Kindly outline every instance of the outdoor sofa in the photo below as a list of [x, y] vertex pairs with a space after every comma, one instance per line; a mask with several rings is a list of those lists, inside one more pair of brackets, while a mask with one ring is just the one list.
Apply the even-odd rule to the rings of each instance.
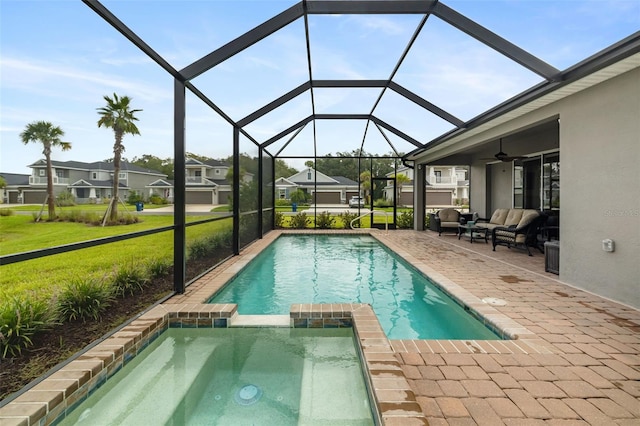
[[541, 212], [535, 209], [504, 208], [500, 209], [496, 209], [490, 218], [478, 218], [475, 226], [488, 229], [492, 236], [493, 251], [495, 251], [497, 245], [504, 245], [509, 248], [516, 247], [525, 249], [530, 257], [532, 254], [529, 247], [535, 247], [540, 249], [537, 237], [539, 227], [544, 223], [546, 216]]

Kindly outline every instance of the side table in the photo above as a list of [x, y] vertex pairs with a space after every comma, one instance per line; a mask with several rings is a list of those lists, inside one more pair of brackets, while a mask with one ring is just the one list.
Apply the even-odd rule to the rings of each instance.
[[487, 236], [488, 238], [488, 229], [483, 227], [479, 227], [474, 224], [460, 224], [458, 227], [458, 240], [463, 236], [470, 238], [470, 242], [473, 243], [475, 239], [484, 239], [485, 243], [488, 243]]

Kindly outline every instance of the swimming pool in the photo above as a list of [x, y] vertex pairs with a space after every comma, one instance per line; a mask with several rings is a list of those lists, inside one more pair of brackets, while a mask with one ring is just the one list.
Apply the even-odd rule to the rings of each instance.
[[141, 425], [145, 424], [220, 425], [250, 424], [255, 425], [325, 425], [374, 425], [363, 374], [356, 348], [352, 329], [235, 328], [207, 329], [170, 329], [164, 332], [62, 420], [59, 425]]
[[234, 278], [210, 299], [208, 303], [237, 303], [239, 314], [288, 314], [292, 303], [370, 303], [388, 337], [394, 339], [499, 339], [498, 336], [438, 288], [425, 276], [369, 235], [281, 235], [252, 261]]

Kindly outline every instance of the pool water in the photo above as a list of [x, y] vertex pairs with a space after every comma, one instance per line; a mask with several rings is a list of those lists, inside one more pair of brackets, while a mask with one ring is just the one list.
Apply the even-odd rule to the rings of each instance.
[[499, 337], [439, 289], [426, 277], [371, 236], [319, 235], [282, 235], [257, 256], [232, 280], [209, 300], [210, 303], [237, 303], [239, 314], [288, 314], [292, 303], [367, 303], [371, 305], [389, 339], [499, 339]]
[[62, 420], [61, 425], [310, 425], [370, 425], [374, 424], [352, 329], [231, 328], [216, 329], [169, 329]]

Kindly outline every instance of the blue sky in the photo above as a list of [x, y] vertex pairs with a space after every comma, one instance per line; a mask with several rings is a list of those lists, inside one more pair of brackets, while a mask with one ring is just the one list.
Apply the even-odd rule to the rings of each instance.
[[[138, 110], [140, 136], [125, 136], [125, 158], [151, 154], [164, 158], [173, 156], [173, 81], [166, 73], [80, 1], [0, 0], [0, 172], [30, 174], [28, 165], [42, 158], [41, 145], [22, 145], [18, 135], [31, 121], [47, 120], [62, 128], [73, 147], [69, 152], [53, 151], [53, 160], [99, 161], [112, 157], [113, 133], [97, 126], [97, 108], [104, 106], [103, 95], [129, 95]], [[640, 1], [514, 0], [507, 1], [453, 0], [442, 2], [562, 71], [640, 29]], [[436, 18], [431, 17], [393, 80], [464, 121], [542, 81], [539, 77]], [[248, 1], [106, 0], [102, 3], [178, 70], [186, 66], [296, 3], [292, 1]], [[303, 20], [297, 21], [193, 80], [194, 84], [236, 121], [309, 79]], [[309, 16], [312, 68], [314, 79], [388, 79], [422, 16], [376, 15]], [[187, 151], [216, 158], [231, 156], [232, 127], [193, 96], [188, 94], [186, 131]], [[424, 143], [451, 129], [450, 125], [388, 90], [373, 114]], [[380, 89], [316, 89], [313, 94], [317, 113], [370, 113]], [[357, 149], [363, 141], [366, 123], [360, 121], [317, 121], [315, 128], [319, 155]], [[311, 114], [309, 92], [245, 127], [260, 143]], [[282, 155], [313, 155], [313, 125], [309, 125], [282, 151]], [[369, 125], [364, 147], [367, 151], [382, 154], [391, 150], [378, 130]], [[396, 149], [407, 153], [413, 146], [387, 132]], [[251, 143], [243, 139], [240, 149], [251, 154], [256, 152]], [[272, 144], [272, 154], [281, 150], [290, 137]], [[298, 169], [304, 161], [290, 161]]]

